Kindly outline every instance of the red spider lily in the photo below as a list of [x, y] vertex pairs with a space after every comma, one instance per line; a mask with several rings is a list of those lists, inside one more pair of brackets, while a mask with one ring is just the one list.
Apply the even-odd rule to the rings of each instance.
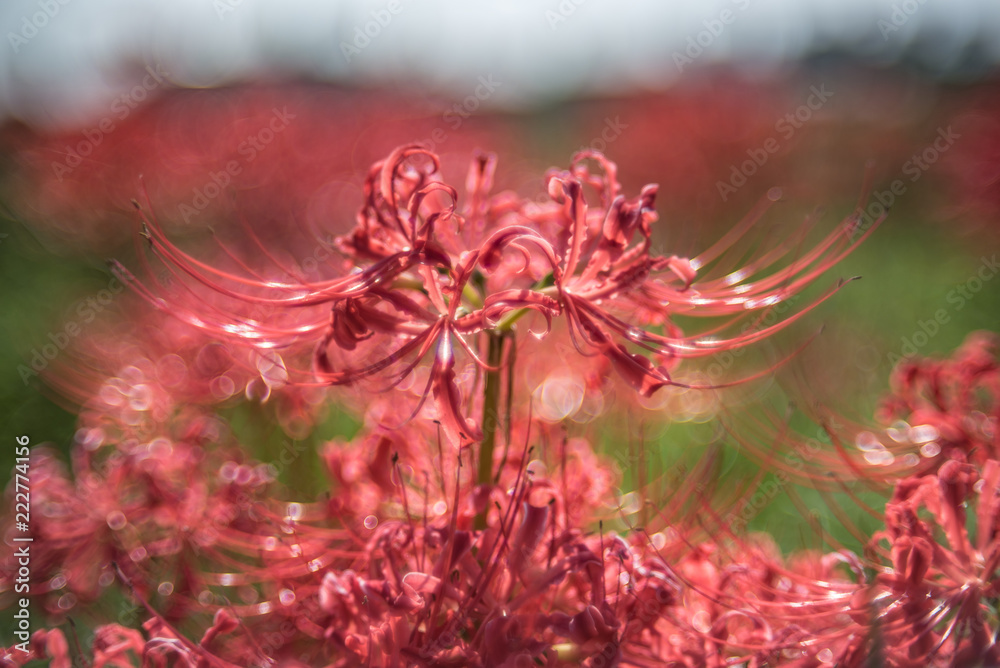
[[[108, 556], [90, 556], [63, 549], [66, 539], [54, 520], [40, 521], [36, 576], [45, 578], [53, 569], [74, 589], [87, 580], [83, 571], [121, 565], [119, 576], [153, 615], [145, 626], [145, 638], [112, 624], [99, 630], [94, 646], [94, 666], [127, 665], [129, 655], [142, 656], [145, 665], [236, 666], [287, 660], [303, 640], [327, 638], [310, 650], [312, 666], [331, 647], [338, 657], [333, 665], [386, 665], [419, 664], [494, 665], [550, 651], [556, 637], [569, 636], [582, 653], [611, 639], [617, 623], [606, 599], [598, 540], [585, 538], [563, 518], [552, 518], [553, 509], [566, 509], [565, 501], [531, 505], [533, 482], [522, 455], [513, 480], [505, 475], [502, 484], [511, 487], [509, 497], [500, 497], [494, 527], [474, 535], [466, 529], [477, 510], [461, 502], [472, 493], [470, 477], [456, 479], [450, 511], [426, 516], [444, 497], [423, 495], [423, 523], [413, 521], [407, 499], [412, 492], [402, 488], [403, 467], [386, 474], [378, 453], [366, 473], [341, 480], [340, 485], [378, 484], [403, 495], [402, 517], [387, 516], [384, 502], [375, 509], [383, 519], [373, 527], [355, 514], [368, 509], [355, 505], [332, 507], [289, 505], [283, 517], [275, 516], [272, 503], [262, 498], [230, 515], [226, 510], [239, 502], [227, 498], [227, 476], [218, 481], [203, 480], [187, 465], [191, 494], [166, 508], [128, 488], [130, 476], [117, 475], [135, 465], [146, 470], [151, 491], [168, 486], [157, 466], [140, 466], [147, 459], [132, 451], [102, 477], [104, 491], [85, 485], [53, 493], [51, 484], [39, 487], [39, 507], [65, 511], [71, 503], [77, 520], [94, 504], [95, 524], [80, 528], [90, 535], [101, 532], [102, 498], [116, 499], [120, 510], [107, 518], [108, 537], [91, 543], [109, 550]], [[256, 604], [220, 606], [213, 625], [196, 644], [170, 622], [186, 612], [210, 610], [217, 604], [206, 587], [235, 588], [258, 584], [270, 597]], [[169, 611], [158, 613], [149, 599], [171, 553], [155, 547], [172, 545], [183, 565], [174, 587], [158, 589], [156, 601]], [[319, 527], [323, 519], [358, 527], [365, 537]], [[561, 484], [538, 480], [539, 492], [551, 500], [561, 495]], [[86, 480], [101, 474], [85, 469], [85, 458], [77, 475]], [[422, 462], [427, 454], [411, 445], [413, 461]], [[578, 494], [584, 487], [574, 478], [562, 477]], [[127, 555], [119, 546], [124, 540], [138, 545]], [[205, 571], [205, 559], [229, 571]], [[549, 606], [547, 592], [552, 592], [560, 602]], [[566, 579], [579, 571], [587, 574], [582, 580]], [[37, 460], [34, 470], [45, 471], [44, 460]]]
[[[166, 264], [170, 281], [131, 282], [138, 293], [179, 322], [135, 331], [114, 360], [117, 376], [75, 389], [86, 408], [73, 457], [75, 481], [40, 452], [33, 463], [42, 515], [33, 576], [48, 584], [36, 590], [54, 615], [66, 608], [64, 590], [88, 602], [119, 581], [149, 614], [141, 632], [112, 623], [96, 631], [93, 665], [206, 666], [588, 666], [861, 665], [874, 632], [899, 644], [899, 664], [935, 656], [993, 658], [989, 624], [969, 621], [990, 611], [995, 504], [979, 502], [982, 531], [974, 541], [964, 534], [963, 508], [977, 483], [973, 465], [952, 461], [927, 480], [902, 482], [886, 514], [889, 545], [865, 563], [846, 551], [783, 558], [769, 541], [728, 528], [702, 489], [715, 467], [706, 465], [655, 502], [632, 503], [614, 489], [620, 477], [584, 438], [569, 438], [556, 418], [526, 419], [509, 396], [504, 452], [481, 451], [489, 476], [475, 475], [468, 451], [441, 445], [486, 439], [499, 426], [467, 417], [497, 406], [501, 373], [516, 388], [513, 332], [527, 323], [539, 337], [551, 335], [558, 318], [575, 351], [596, 362], [580, 375], [599, 389], [601, 369], [612, 367], [641, 395], [680, 382], [672, 375], [678, 362], [753, 343], [785, 326], [818, 303], [773, 326], [726, 333], [800, 291], [853, 248], [852, 229], [838, 229], [810, 250], [801, 251], [805, 231], [772, 249], [751, 251], [743, 269], [729, 271], [724, 261], [775, 198], [767, 198], [729, 234], [694, 259], [660, 255], [653, 250], [656, 186], [626, 199], [612, 163], [593, 151], [575, 156], [568, 170], [550, 172], [544, 182], [551, 201], [538, 205], [508, 193], [490, 195], [496, 159], [478, 154], [470, 168], [465, 197], [439, 179], [437, 157], [418, 146], [403, 146], [370, 171], [356, 228], [338, 241], [352, 269], [347, 275], [311, 282], [287, 268], [261, 244], [278, 271], [256, 267], [229, 250], [209, 263], [171, 245], [156, 219], [146, 219], [143, 235]], [[299, 502], [242, 453], [204, 413], [222, 377], [248, 398], [300, 388], [368, 383], [398, 391], [370, 395], [364, 429], [355, 438], [327, 443], [319, 455], [332, 484], [329, 495]], [[678, 316], [721, 318], [707, 333], [687, 335], [675, 321]], [[53, 633], [36, 655], [68, 660], [65, 644]], [[913, 519], [922, 507], [937, 516], [945, 541]], [[999, 467], [990, 458], [980, 487], [994, 500]], [[308, 346], [313, 368], [292, 368], [299, 344]], [[874, 580], [863, 573], [881, 554], [890, 562]], [[167, 362], [193, 357], [184, 381], [170, 382], [182, 370]], [[438, 420], [412, 419], [428, 403]], [[0, 592], [10, 590], [10, 563], [0, 578]]]
[[[813, 79], [751, 84], [723, 73], [710, 75], [698, 84], [677, 86], [664, 93], [645, 94], [622, 106], [617, 100], [596, 100], [579, 106], [580, 135], [596, 138], [592, 146], [602, 146], [601, 133], [609, 126], [621, 124], [628, 127], [607, 146], [618, 158], [624, 182], [642, 184], [654, 179], [665, 185], [660, 202], [672, 212], [689, 212], [711, 226], [721, 212], [745, 205], [746, 195], [777, 181], [787, 185], [798, 201], [827, 201], [847, 191], [856, 180], [856, 163], [876, 154], [880, 163], [897, 171], [927, 139], [917, 132], [945, 120], [941, 109], [932, 111], [938, 120], [930, 123], [909, 104], [905, 87], [880, 76], [866, 84], [865, 105], [873, 113], [864, 119], [846, 118], [837, 108], [839, 103], [817, 110], [810, 120], [793, 131], [787, 119], [812, 91]], [[982, 154], [978, 164], [970, 163], [962, 176], [962, 186], [977, 184], [990, 178], [987, 143], [971, 141], [969, 148]], [[766, 159], [760, 152], [766, 144], [775, 150]], [[830, 82], [829, 86], [841, 96], [841, 82]], [[756, 155], [756, 163], [746, 163]]]
[[[422, 396], [431, 398], [450, 442], [467, 443], [481, 438], [480, 428], [465, 414], [462, 388], [456, 378], [456, 355], [461, 351], [483, 371], [495, 371], [500, 360], [484, 360], [472, 336], [482, 333], [502, 334], [514, 330], [515, 321], [530, 311], [541, 315], [549, 327], [554, 318], [566, 317], [573, 346], [582, 354], [605, 356], [631, 386], [645, 396], [674, 383], [669, 370], [681, 359], [704, 356], [757, 342], [799, 318], [840, 286], [785, 321], [727, 338], [719, 336], [728, 326], [716, 327], [706, 336], [683, 335], [673, 316], [731, 317], [728, 325], [795, 295], [854, 248], [846, 225], [783, 267], [779, 263], [802, 243], [801, 235], [753, 258], [742, 269], [699, 280], [699, 271], [717, 262], [761, 217], [772, 200], [765, 200], [730, 233], [694, 260], [656, 255], [651, 244], [656, 186], [648, 186], [636, 197], [626, 200], [616, 179], [616, 166], [598, 153], [587, 151], [575, 156], [569, 171], [549, 173], [545, 184], [553, 201], [542, 205], [521, 201], [510, 193], [490, 196], [496, 158], [479, 154], [471, 165], [464, 208], [457, 210], [457, 190], [439, 180], [437, 156], [416, 145], [403, 146], [370, 170], [355, 232], [341, 239], [340, 246], [358, 266], [349, 276], [316, 283], [291, 283], [238, 276], [212, 268], [169, 244], [155, 221], [144, 218], [150, 245], [163, 259], [208, 288], [249, 305], [301, 310], [303, 314], [294, 327], [280, 327], [174, 300], [166, 306], [172, 313], [222, 339], [267, 349], [317, 341], [314, 368], [321, 382], [348, 385], [381, 376], [394, 387], [433, 352], [433, 364]], [[332, 311], [327, 325], [311, 314], [324, 304]], [[165, 306], [160, 296], [139, 285], [137, 289], [157, 306]], [[602, 168], [596, 175], [584, 164], [589, 158]], [[587, 190], [596, 190], [597, 206], [588, 202]], [[642, 313], [642, 322], [630, 321], [628, 313]]]
[[[935, 475], [908, 479], [899, 484], [891, 502], [886, 507], [886, 531], [875, 536], [886, 541], [891, 549], [892, 569], [887, 569], [878, 580], [885, 590], [876, 597], [879, 629], [893, 648], [890, 664], [903, 666], [993, 664], [1000, 662], [1000, 647], [997, 642], [998, 617], [993, 603], [999, 594], [997, 577], [1000, 566], [1000, 542], [996, 541], [1000, 524], [1000, 464], [990, 459], [982, 469], [982, 478], [973, 466], [952, 460], [945, 463]], [[975, 508], [975, 539], [970, 538], [967, 526], [967, 509]], [[925, 510], [931, 523], [923, 520]]]
[[949, 192], [947, 215], [949, 222], [956, 224], [967, 233], [984, 232], [989, 235], [995, 235], [995, 220], [1000, 207], [1000, 191], [997, 167], [1000, 156], [1000, 125], [997, 121], [997, 110], [1000, 105], [1000, 97], [993, 86], [986, 89], [974, 91], [954, 115], [947, 119], [949, 131], [954, 124], [955, 134], [961, 137], [943, 158], [942, 162], [945, 185]]
[[921, 468], [932, 471], [949, 460], [968, 461], [982, 467], [986, 461], [1000, 457], [1000, 365], [996, 359], [997, 337], [993, 333], [977, 332], [970, 335], [950, 359], [940, 360], [927, 358], [903, 361], [895, 368], [891, 380], [893, 392], [883, 400], [878, 416], [885, 422], [897, 421], [887, 431], [887, 435], [901, 447], [917, 451], [927, 463]]
[[26, 647], [6, 649], [0, 648], [0, 665], [4, 668], [12, 668], [16, 666], [21, 666], [34, 661], [48, 661], [48, 665], [54, 668], [70, 668], [73, 664], [70, 657], [69, 646], [64, 634], [58, 629], [40, 629], [31, 635], [30, 643], [23, 643]]
[[[50, 583], [58, 573], [67, 580], [45, 596], [67, 588], [84, 598], [95, 573], [117, 575], [149, 612], [142, 633], [113, 624], [98, 628], [92, 649], [95, 668], [132, 665], [233, 666], [239, 665], [420, 666], [621, 665], [865, 666], [872, 659], [893, 666], [992, 664], [1000, 660], [995, 641], [1000, 493], [1000, 463], [948, 460], [931, 475], [901, 480], [885, 511], [886, 527], [864, 561], [843, 550], [823, 555], [809, 551], [784, 560], [766, 537], [736, 535], [706, 501], [694, 495], [714, 469], [709, 462], [685, 481], [642, 530], [631, 525], [635, 510], [607, 507], [615, 475], [584, 439], [552, 442], [555, 430], [528, 433], [526, 424], [513, 425], [515, 437], [542, 445], [538, 458], [529, 447], [501, 457], [497, 484], [484, 492], [457, 453], [437, 445], [433, 425], [420, 419], [395, 432], [379, 425], [396, 401], [384, 395], [370, 413], [370, 422], [353, 442], [329, 444], [323, 456], [334, 485], [330, 498], [316, 503], [278, 504], [273, 482], [255, 479], [251, 465], [227, 462], [216, 470], [197, 458], [198, 446], [219, 440], [188, 422], [187, 435], [170, 443], [77, 444], [75, 485], [37, 455], [32, 469], [42, 473], [37, 502], [44, 510], [33, 567]], [[69, 661], [66, 645], [55, 632], [37, 636], [33, 657]], [[83, 552], [66, 516], [92, 535], [102, 535], [99, 554]], [[193, 636], [177, 621], [198, 613], [215, 617]], [[166, 590], [156, 584], [172, 569], [185, 574]], [[487, 528], [474, 531], [474, 518], [489, 507]], [[3, 660], [16, 666], [30, 658], [7, 650]], [[139, 545], [145, 552], [137, 562], [131, 555]]]
[[[56, 513], [39, 524], [38, 577], [63, 574], [67, 587], [80, 594], [91, 570], [124, 582], [150, 614], [142, 635], [114, 624], [99, 628], [93, 647], [94, 667], [128, 665], [139, 655], [150, 665], [231, 666], [283, 662], [287, 665], [519, 665], [526, 659], [549, 665], [655, 665], [676, 659], [710, 663], [723, 656], [769, 657], [798, 642], [802, 635], [777, 633], [782, 619], [777, 603], [764, 612], [751, 610], [746, 588], [768, 568], [735, 566], [773, 559], [758, 552], [717, 549], [677, 522], [653, 538], [640, 530], [621, 538], [613, 531], [587, 532], [600, 517], [614, 523], [616, 511], [605, 504], [615, 480], [605, 459], [596, 455], [582, 438], [549, 447], [536, 461], [527, 449], [503, 459], [496, 487], [488, 492], [489, 520], [486, 530], [471, 530], [482, 504], [474, 475], [424, 432], [432, 425], [417, 420], [402, 431], [386, 431], [375, 422], [351, 443], [331, 444], [324, 455], [335, 486], [328, 502], [280, 504], [268, 498], [279, 493], [272, 482], [253, 480], [253, 466], [226, 462], [214, 476], [208, 464], [181, 455], [195, 451], [185, 443], [98, 445], [95, 454], [78, 445], [77, 477], [101, 485], [43, 484], [38, 490], [40, 507], [94, 519], [84, 527], [107, 554], [93, 556], [67, 547], [67, 528]], [[208, 631], [187, 635], [181, 624], [186, 616], [216, 615]], [[179, 491], [173, 479], [182, 469], [190, 491], [168, 504], [160, 496]], [[183, 573], [164, 590], [164, 573]], [[149, 492], [139, 495], [131, 481], [142, 479]], [[117, 450], [106, 464], [97, 456], [111, 447]], [[520, 424], [514, 435], [533, 441]], [[802, 590], [821, 598], [803, 579]], [[159, 461], [169, 453], [172, 465]], [[385, 411], [394, 403], [383, 397]]]
[[[171, 437], [160, 435], [145, 441], [130, 436], [117, 443], [94, 435], [95, 429], [82, 429], [74, 451], [74, 477], [72, 481], [54, 456], [39, 448], [32, 455], [34, 505], [33, 530], [39, 543], [32, 548], [33, 591], [53, 616], [63, 615], [79, 602], [91, 602], [114, 583], [117, 569], [135, 583], [136, 592], [146, 596], [152, 591], [198, 596], [201, 579], [193, 565], [197, 555], [210, 556], [247, 550], [246, 542], [239, 539], [240, 532], [263, 523], [274, 534], [272, 514], [278, 504], [263, 494], [274, 476], [267, 466], [239, 463], [240, 455], [222, 446], [221, 430], [210, 420], [187, 415], [177, 419], [184, 427]], [[0, 582], [9, 592], [17, 561], [9, 555], [4, 561]], [[177, 596], [169, 614], [180, 615], [186, 607]], [[9, 537], [14, 525], [5, 523], [5, 536]], [[205, 447], [211, 443], [211, 453], [206, 457]]]
[[[310, 264], [329, 255], [311, 234], [300, 236], [298, 226], [275, 225], [275, 221], [294, 219], [308, 232], [323, 226], [324, 236], [346, 232], [354, 204], [350, 198], [362, 189], [357, 174], [400, 143], [431, 136], [442, 122], [437, 104], [407, 96], [302, 85], [252, 86], [194, 90], [168, 90], [141, 105], [107, 132], [93, 127], [84, 132], [37, 133], [19, 125], [0, 130], [0, 141], [14, 157], [19, 169], [4, 175], [2, 184], [10, 207], [56, 244], [72, 243], [73, 248], [113, 249], [129, 237], [131, 206], [141, 174], [167, 228], [176, 233], [211, 225], [221, 233], [248, 226], [275, 249], [289, 249], [309, 273]], [[450, 132], [438, 152], [464, 157], [482, 142], [509, 143], [508, 131], [490, 115], [477, 114], [464, 120], [461, 132]], [[328, 221], [344, 219], [345, 225], [331, 227]]]
[[[890, 378], [891, 391], [881, 399], [876, 415], [883, 427], [852, 422], [814, 406], [812, 416], [824, 426], [818, 433], [831, 441], [831, 446], [790, 431], [785, 417], [769, 412], [763, 417], [742, 414], [730, 431], [745, 449], [768, 469], [817, 489], [835, 491], [849, 481], [858, 481], [887, 493], [898, 480], [933, 473], [949, 461], [969, 462], [981, 470], [987, 461], [1000, 457], [1000, 365], [997, 360], [997, 335], [989, 332], [973, 332], [949, 358], [907, 358], [895, 366]], [[777, 453], [771, 445], [778, 438], [785, 446], [785, 452]]]
[[[234, 346], [228, 341], [213, 340], [204, 329], [193, 327], [164, 312], [151, 312], [123, 296], [122, 313], [109, 314], [80, 334], [62, 355], [40, 374], [69, 408], [80, 413], [81, 427], [97, 430], [111, 439], [123, 438], [125, 434], [140, 438], [153, 438], [176, 412], [234, 404], [244, 399], [259, 403], [265, 411], [273, 410], [274, 417], [289, 435], [299, 438], [310, 430], [322, 413], [327, 390], [289, 382], [288, 365], [279, 351]], [[308, 365], [308, 354], [300, 362]]]
[[883, 431], [861, 430], [856, 440], [862, 456], [850, 455], [832, 431], [834, 444], [804, 452], [809, 468], [796, 455], [797, 465], [761, 455], [762, 461], [825, 492], [848, 489], [844, 480], [870, 482], [874, 488], [894, 479], [896, 484], [884, 512], [885, 528], [870, 539], [866, 566], [875, 570], [874, 579], [858, 578], [857, 584], [844, 590], [850, 600], [832, 608], [850, 616], [853, 621], [826, 633], [846, 654], [835, 653], [839, 665], [863, 665], [864, 654], [877, 653], [880, 662], [889, 666], [943, 666], [992, 665], [1000, 661], [997, 641], [1000, 625], [995, 606], [1000, 555], [997, 539], [1000, 516], [1000, 465], [994, 457], [997, 390], [996, 337], [990, 333], [976, 332], [948, 359], [914, 359], [901, 362], [893, 372], [892, 391], [882, 402], [880, 417], [893, 425]]

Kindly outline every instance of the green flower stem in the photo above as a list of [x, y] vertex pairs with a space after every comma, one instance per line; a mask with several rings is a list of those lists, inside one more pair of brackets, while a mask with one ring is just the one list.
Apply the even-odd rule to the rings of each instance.
[[483, 301], [480, 295], [473, 286], [467, 283], [463, 286], [462, 295], [463, 297], [473, 308], [478, 309], [483, 307]]
[[[503, 347], [506, 336], [503, 332], [487, 331], [488, 345], [487, 364], [497, 369], [487, 371], [486, 376], [481, 426], [483, 434], [479, 452], [478, 484], [485, 485], [492, 484], [492, 465], [499, 420], [500, 380]], [[487, 509], [476, 518], [476, 527], [483, 530], [486, 526], [486, 517]]]
[[[527, 308], [522, 308], [509, 313], [501, 319], [497, 325], [496, 330], [505, 334], [512, 331], [513, 325], [522, 317], [528, 313], [531, 309]], [[535, 286], [532, 290], [554, 298], [558, 297], [558, 289], [552, 286], [544, 287]]]

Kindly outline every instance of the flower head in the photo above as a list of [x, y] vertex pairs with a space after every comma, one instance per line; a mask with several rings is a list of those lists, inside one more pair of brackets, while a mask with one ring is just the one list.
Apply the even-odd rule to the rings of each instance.
[[[802, 290], [864, 239], [850, 240], [848, 227], [838, 228], [814, 248], [781, 266], [781, 261], [801, 245], [801, 234], [751, 259], [743, 268], [719, 274], [720, 259], [757, 222], [778, 194], [773, 192], [731, 232], [696, 258], [658, 255], [653, 246], [657, 185], [648, 185], [632, 198], [623, 195], [615, 164], [595, 151], [576, 154], [568, 170], [551, 170], [544, 180], [550, 201], [540, 204], [509, 193], [491, 194], [497, 158], [479, 153], [472, 161], [461, 206], [457, 189], [440, 180], [438, 157], [418, 145], [402, 146], [370, 169], [355, 229], [337, 241], [352, 268], [347, 275], [318, 283], [294, 283], [239, 276], [214, 269], [171, 246], [153, 220], [146, 220], [146, 234], [154, 251], [201, 284], [239, 303], [300, 312], [295, 326], [276, 326], [216, 309], [210, 314], [181, 303], [168, 302], [140, 287], [150, 300], [190, 322], [243, 345], [269, 349], [309, 343], [315, 346], [313, 371], [320, 382], [338, 385], [381, 379], [384, 388], [396, 386], [430, 357], [429, 371], [415, 415], [429, 398], [450, 442], [465, 444], [482, 438], [482, 431], [466, 409], [475, 380], [503, 363], [502, 344], [492, 359], [483, 349], [490, 336], [510, 336], [526, 314], [545, 322], [535, 335], [544, 337], [557, 317], [565, 320], [572, 345], [581, 355], [605, 357], [634, 390], [647, 396], [666, 385], [676, 384], [670, 373], [678, 362], [757, 342], [792, 322], [812, 307], [771, 326], [750, 328], [727, 338], [724, 332], [751, 313], [765, 310]], [[676, 316], [729, 317], [729, 323], [712, 329], [709, 336], [685, 334], [674, 320]], [[325, 327], [314, 314], [325, 307], [329, 314]]]

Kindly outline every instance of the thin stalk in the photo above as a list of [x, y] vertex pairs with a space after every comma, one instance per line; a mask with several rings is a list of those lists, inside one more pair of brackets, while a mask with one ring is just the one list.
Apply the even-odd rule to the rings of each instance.
[[[506, 397], [505, 399], [504, 452], [502, 457], [502, 461], [506, 461], [508, 456], [511, 439], [512, 420], [511, 416], [513, 401], [514, 379], [514, 367], [516, 360], [516, 353], [517, 349], [512, 332], [506, 332], [505, 336], [512, 340], [508, 348]], [[501, 472], [499, 469], [494, 476], [494, 484], [498, 484]]]
[[[486, 371], [482, 419], [481, 424], [483, 436], [480, 446], [479, 453], [478, 484], [487, 485], [492, 484], [492, 464], [499, 419], [501, 361], [505, 336], [501, 332], [487, 332], [488, 342], [487, 364], [496, 369]], [[486, 516], [488, 510], [476, 518], [476, 526], [480, 529], [485, 528]]]

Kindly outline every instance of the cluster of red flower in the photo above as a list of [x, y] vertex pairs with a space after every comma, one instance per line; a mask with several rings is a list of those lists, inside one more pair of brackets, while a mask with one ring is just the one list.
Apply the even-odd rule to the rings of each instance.
[[[60, 377], [84, 405], [69, 474], [52, 452], [33, 450], [36, 600], [56, 621], [81, 601], [95, 601], [113, 587], [125, 588], [146, 621], [137, 629], [120, 620], [96, 628], [89, 666], [584, 666], [863, 665], [924, 666], [998, 662], [995, 572], [1000, 558], [1000, 466], [997, 461], [1000, 373], [990, 337], [972, 337], [952, 361], [903, 364], [883, 410], [889, 427], [858, 433], [856, 454], [838, 443], [820, 458], [838, 477], [896, 486], [879, 531], [862, 557], [843, 549], [783, 557], [770, 538], [733, 527], [704, 491], [704, 476], [690, 476], [668, 500], [647, 498], [644, 488], [622, 496], [613, 464], [583, 438], [567, 438], [558, 421], [533, 415], [539, 396], [518, 397], [516, 376], [544, 360], [553, 338], [561, 335], [596, 370], [582, 375], [598, 385], [607, 366], [642, 396], [681, 383], [672, 375], [679, 361], [756, 343], [806, 313], [841, 284], [778, 324], [761, 324], [773, 307], [796, 295], [860, 243], [853, 226], [861, 209], [809, 251], [799, 236], [758, 252], [730, 253], [776, 197], [768, 197], [730, 233], [697, 257], [658, 256], [651, 242], [656, 186], [623, 196], [613, 163], [589, 150], [544, 178], [550, 202], [525, 201], [510, 193], [490, 195], [496, 160], [477, 154], [469, 171], [464, 199], [437, 176], [438, 158], [420, 147], [403, 146], [371, 168], [355, 229], [337, 241], [349, 271], [326, 281], [275, 277], [228, 252], [213, 266], [180, 250], [145, 212], [142, 236], [170, 274], [165, 282], [152, 270], [140, 282], [118, 264], [115, 270], [159, 312], [121, 344], [121, 333], [93, 339], [92, 346], [114, 346], [115, 372]], [[352, 440], [328, 442], [319, 454], [332, 486], [323, 499], [292, 501], [275, 480], [275, 466], [253, 461], [213, 412], [213, 404], [236, 395], [286, 406], [277, 413], [306, 423], [317, 414], [330, 384], [361, 388], [365, 426]], [[56, 667], [71, 665], [69, 645], [61, 629], [37, 630], [28, 653], [5, 649], [0, 666], [47, 658]], [[684, 333], [677, 316], [717, 317], [707, 331]], [[11, 591], [10, 563], [0, 574], [0, 592]], [[729, 254], [748, 258], [736, 269], [724, 265]], [[215, 615], [198, 641], [189, 633]]]

